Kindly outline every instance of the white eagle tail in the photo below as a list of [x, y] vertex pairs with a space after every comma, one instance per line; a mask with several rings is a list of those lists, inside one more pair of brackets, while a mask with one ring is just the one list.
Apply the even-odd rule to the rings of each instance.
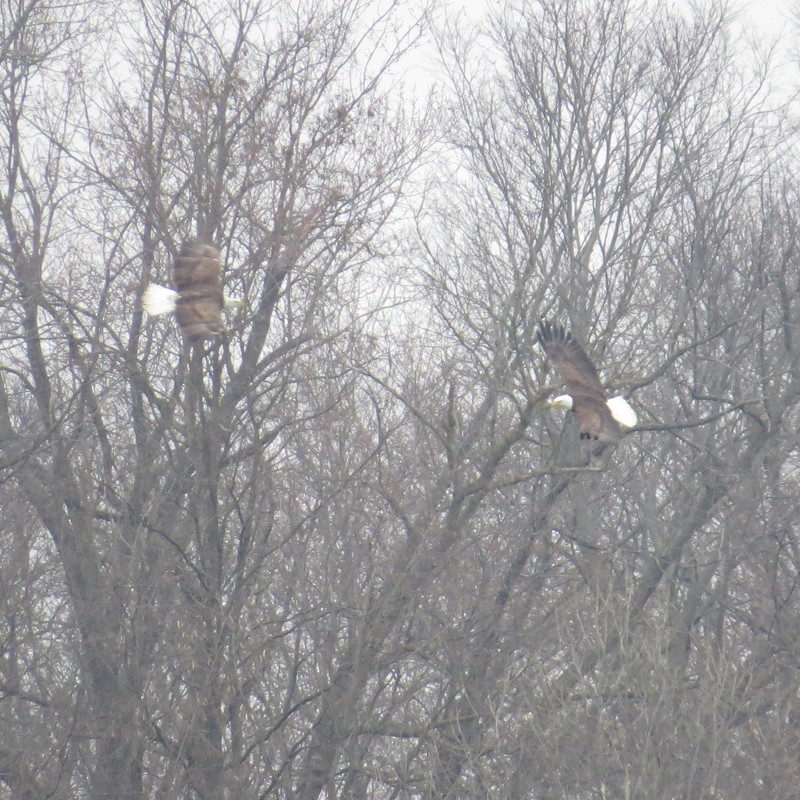
[[147, 315], [156, 316], [175, 312], [178, 296], [178, 292], [163, 286], [151, 283], [146, 288], [142, 297], [142, 306]]

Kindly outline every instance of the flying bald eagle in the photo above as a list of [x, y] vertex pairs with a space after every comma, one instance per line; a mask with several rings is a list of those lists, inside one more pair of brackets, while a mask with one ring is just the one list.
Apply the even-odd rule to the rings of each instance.
[[176, 290], [154, 284], [147, 285], [142, 298], [142, 307], [147, 314], [155, 316], [174, 312], [178, 323], [185, 337], [191, 341], [215, 337], [223, 332], [222, 310], [235, 308], [245, 305], [242, 299], [225, 296], [220, 283], [221, 266], [218, 250], [212, 246], [194, 241], [185, 242], [175, 259], [173, 267], [173, 279]]
[[583, 349], [573, 338], [571, 334], [560, 325], [543, 321], [539, 327], [538, 340], [566, 385], [569, 393], [555, 398], [549, 405], [562, 407], [575, 411], [580, 423], [580, 438], [597, 440], [608, 443], [618, 443], [624, 435], [624, 429], [634, 427], [637, 422], [637, 414], [622, 396], [608, 399], [595, 367]]

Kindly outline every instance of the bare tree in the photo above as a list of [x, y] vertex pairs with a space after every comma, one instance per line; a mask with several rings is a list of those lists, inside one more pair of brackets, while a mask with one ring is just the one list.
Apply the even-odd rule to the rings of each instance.
[[[793, 320], [792, 293], [754, 275], [752, 242], [760, 242], [758, 262], [785, 275], [788, 247], [775, 244], [773, 209], [792, 180], [772, 165], [781, 151], [780, 116], [766, 105], [763, 79], [745, 80], [733, 66], [722, 9], [711, 9], [690, 25], [666, 13], [643, 18], [625, 3], [581, 4], [539, 3], [498, 19], [485, 69], [458, 33], [450, 41], [451, 74], [456, 94], [452, 139], [469, 169], [455, 174], [441, 212], [423, 232], [427, 246], [426, 284], [442, 324], [432, 330], [450, 350], [442, 372], [401, 393], [438, 457], [439, 511], [451, 525], [449, 560], [458, 560], [458, 585], [480, 587], [462, 624], [444, 625], [449, 657], [432, 681], [442, 697], [420, 734], [431, 766], [419, 792], [429, 797], [542, 796], [751, 796], [762, 779], [760, 749], [744, 755], [740, 730], [754, 720], [741, 710], [750, 703], [770, 720], [779, 713], [770, 696], [784, 680], [764, 666], [794, 658], [789, 640], [769, 634], [755, 652], [736, 607], [719, 594], [752, 554], [744, 530], [761, 542], [764, 515], [772, 504], [763, 460], [790, 461], [794, 438], [769, 413], [796, 414], [793, 345], [784, 343], [791, 324], [765, 322], [765, 308]], [[576, 429], [549, 422], [542, 402], [548, 377], [530, 335], [538, 320], [554, 313], [582, 336], [616, 388], [632, 391], [644, 417], [639, 431], [626, 438], [604, 475], [576, 449]], [[710, 649], [702, 633], [714, 617], [721, 641]], [[413, 518], [407, 489], [394, 495], [404, 518]], [[723, 752], [737, 762], [737, 777], [727, 780]], [[791, 784], [771, 777], [771, 791], [791, 795]], [[795, 579], [791, 569], [781, 594], [781, 612]], [[786, 388], [766, 389], [779, 374]], [[736, 565], [720, 556], [735, 551]], [[451, 603], [457, 589], [440, 593]]]
[[[798, 323], [797, 178], [778, 109], [769, 108], [763, 76], [746, 76], [735, 59], [722, 7], [684, 17], [659, 6], [543, 0], [500, 12], [482, 31], [450, 30], [439, 39], [450, 95], [438, 113], [406, 107], [393, 80], [421, 28], [403, 29], [393, 5], [159, 1], [124, 3], [106, 18], [94, 2], [58, 9], [36, 2], [3, 9], [2, 143], [0, 474], [0, 782], [12, 797], [564, 798], [793, 797], [797, 770], [797, 522]], [[639, 427], [600, 459], [583, 447], [574, 424], [546, 407], [558, 384], [534, 338], [537, 323], [548, 316], [566, 324], [640, 416]], [[225, 318], [225, 334], [200, 344], [184, 341], [173, 319], [144, 317], [140, 297], [148, 281], [168, 284], [173, 256], [188, 237], [220, 247], [225, 290], [249, 303]]]
[[[200, 7], [179, 3], [125, 5], [94, 45], [114, 53], [107, 72], [90, 83], [76, 61], [56, 111], [24, 85], [36, 65], [21, 64], [3, 98], [9, 150], [4, 190], [6, 323], [21, 319], [20, 333], [7, 338], [0, 413], [4, 462], [12, 485], [54, 544], [66, 584], [58, 592], [38, 581], [43, 603], [81, 639], [62, 676], [33, 667], [23, 676], [20, 651], [12, 636], [5, 692], [16, 708], [38, 705], [60, 721], [61, 772], [37, 777], [33, 758], [15, 762], [33, 735], [17, 720], [20, 747], [3, 750], [3, 779], [26, 797], [52, 791], [98, 797], [261, 795], [287, 777], [303, 737], [292, 721], [310, 687], [289, 680], [308, 657], [301, 651], [281, 666], [283, 629], [320, 613], [284, 597], [297, 574], [281, 577], [283, 559], [352, 476], [347, 471], [320, 490], [304, 472], [313, 425], [347, 399], [348, 349], [361, 310], [349, 291], [372, 256], [427, 140], [424, 120], [408, 122], [380, 89], [381, 78], [416, 36], [390, 37], [391, 13], [353, 2], [335, 8], [277, 9], [258, 3]], [[229, 332], [207, 348], [182, 342], [173, 325], [144, 321], [137, 298], [150, 278], [163, 279], [180, 240], [194, 235], [223, 246], [226, 284], [249, 298], [249, 311], [229, 320]], [[46, 542], [22, 540], [13, 558], [49, 551]], [[283, 758], [262, 760], [262, 747], [284, 738]], [[34, 663], [42, 650], [26, 628], [28, 658]], [[28, 685], [46, 675], [53, 682], [38, 695]]]

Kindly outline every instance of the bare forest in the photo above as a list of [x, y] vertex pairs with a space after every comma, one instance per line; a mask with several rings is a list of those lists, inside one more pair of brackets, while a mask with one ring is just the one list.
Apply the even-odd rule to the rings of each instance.
[[[492, 6], [479, 24], [443, 8], [373, 0], [0, 0], [0, 800], [256, 800], [796, 800], [800, 784], [800, 159], [793, 106], [774, 91], [769, 54], [735, 36], [730, 10], [709, 1], [694, 9], [638, 0], [529, 0]], [[601, 455], [579, 437], [575, 415], [547, 405], [564, 387], [535, 337], [540, 320], [559, 321], [584, 345], [610, 391], [626, 396], [639, 424]], [[220, 249], [224, 289], [246, 303], [224, 315], [225, 333], [198, 343], [184, 338], [173, 317], [144, 315], [141, 296], [149, 282], [170, 286], [173, 258], [188, 238]]]

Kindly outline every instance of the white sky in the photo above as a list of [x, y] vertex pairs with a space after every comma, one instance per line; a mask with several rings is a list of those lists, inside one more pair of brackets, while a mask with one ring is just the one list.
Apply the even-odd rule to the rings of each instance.
[[733, 8], [738, 10], [743, 36], [749, 36], [755, 33], [758, 36], [771, 39], [780, 37], [784, 51], [791, 49], [798, 37], [797, 27], [793, 21], [791, 14], [793, 8], [800, 6], [800, 0], [740, 0], [732, 4]]
[[[784, 29], [788, 30], [791, 26], [790, 20], [791, 10], [796, 4], [796, 0], [731, 0], [731, 6], [740, 12], [748, 23], [767, 34], [779, 35]], [[470, 18], [477, 19], [483, 14], [485, 10], [501, 3], [491, 0], [450, 0], [448, 5], [453, 9], [463, 10]], [[678, 5], [691, 5], [690, 0], [672, 0]], [[694, 0], [694, 4], [702, 7], [705, 0]]]
[[[757, 41], [764, 45], [780, 38], [780, 43], [775, 55], [776, 76], [773, 83], [778, 84], [788, 93], [800, 84], [800, 69], [792, 59], [792, 51], [800, 52], [800, 24], [794, 24], [791, 11], [796, 10], [800, 18], [800, 0], [728, 0], [735, 15], [734, 31], [738, 30], [743, 40], [743, 53], [749, 51], [746, 42]], [[463, 14], [472, 21], [477, 21], [491, 8], [504, 6], [507, 0], [447, 0], [448, 15]], [[415, 63], [410, 69], [414, 82], [422, 86], [430, 84], [436, 59], [433, 53], [427, 54], [423, 53], [416, 54]], [[702, 7], [713, 0], [666, 0], [678, 7]]]
[[779, 40], [775, 54], [773, 85], [779, 88], [780, 93], [787, 98], [792, 95], [800, 82], [800, 71], [792, 53], [800, 51], [800, 26], [792, 20], [792, 11], [796, 9], [800, 13], [800, 0], [739, 0], [733, 3], [733, 7], [738, 10], [738, 23], [741, 29], [741, 34], [745, 41], [755, 40], [762, 42], [766, 45]]
[[768, 34], [777, 35], [783, 33], [790, 34], [792, 29], [791, 16], [791, 10], [795, 5], [794, 0], [741, 0], [734, 6], [741, 9], [743, 15], [750, 24]]

